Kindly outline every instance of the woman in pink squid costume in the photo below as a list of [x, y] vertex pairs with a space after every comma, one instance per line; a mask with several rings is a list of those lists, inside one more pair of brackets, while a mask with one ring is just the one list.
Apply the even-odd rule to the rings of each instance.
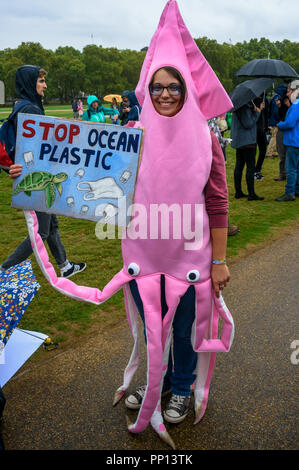
[[[78, 285], [67, 279], [58, 277], [49, 261], [47, 252], [39, 235], [36, 214], [31, 211], [25, 213], [35, 255], [45, 276], [55, 289], [77, 300], [100, 304], [111, 297], [114, 293], [123, 287], [128, 321], [134, 341], [134, 347], [128, 364], [125, 370], [123, 383], [115, 393], [114, 405], [120, 400], [128, 388], [137, 369], [139, 356], [138, 312], [130, 287], [130, 281], [135, 280], [143, 305], [148, 358], [147, 384], [135, 424], [128, 421], [128, 430], [134, 434], [144, 431], [149, 422], [161, 438], [173, 448], [174, 444], [164, 425], [161, 410], [161, 393], [164, 377], [167, 369], [174, 316], [180, 301], [191, 285], [194, 289], [194, 305], [195, 317], [192, 330], [191, 340], [194, 351], [198, 354], [194, 392], [196, 423], [203, 417], [207, 405], [209, 389], [215, 362], [216, 351], [229, 351], [233, 340], [234, 330], [233, 320], [222, 298], [221, 290], [229, 279], [228, 270], [222, 259], [225, 255], [227, 224], [210, 228], [210, 222], [206, 207], [206, 192], [209, 185], [214, 154], [222, 155], [217, 139], [209, 130], [207, 120], [231, 109], [232, 103], [213, 71], [199, 50], [183, 22], [175, 0], [169, 0], [165, 7], [145, 58], [136, 92], [137, 97], [142, 109], [139, 122], [133, 125], [145, 128], [142, 156], [136, 185], [134, 201], [138, 211], [141, 207], [147, 209], [143, 224], [149, 234], [146, 239], [134, 239], [134, 222], [127, 230], [127, 236], [122, 241], [123, 267], [102, 290]], [[150, 208], [156, 204], [177, 205], [193, 216], [192, 227], [197, 227], [194, 241], [184, 238], [182, 215], [181, 227], [170, 227], [168, 239], [164, 239], [160, 226], [155, 238], [150, 238]], [[166, 77], [162, 67], [173, 67], [180, 73], [186, 85], [185, 101], [179, 106], [174, 114], [161, 111], [172, 104], [158, 103], [159, 98], [153, 99], [148, 84], [157, 84], [157, 78]], [[165, 281], [165, 299], [168, 309], [162, 320], [161, 310], [161, 275]], [[219, 314], [223, 320], [222, 337], [218, 340], [218, 324]], [[161, 96], [161, 101], [169, 92], [168, 83], [160, 83], [164, 86]], [[182, 228], [180, 239], [174, 232]], [[211, 263], [216, 257], [221, 265]]]

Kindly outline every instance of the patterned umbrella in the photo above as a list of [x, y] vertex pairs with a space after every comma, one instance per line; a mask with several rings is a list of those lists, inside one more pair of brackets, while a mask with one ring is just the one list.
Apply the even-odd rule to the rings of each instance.
[[13, 331], [16, 327], [27, 308], [37, 292], [40, 286], [35, 277], [32, 268], [30, 260], [27, 260], [1, 273], [0, 274], [0, 349], [4, 347], [6, 344]]

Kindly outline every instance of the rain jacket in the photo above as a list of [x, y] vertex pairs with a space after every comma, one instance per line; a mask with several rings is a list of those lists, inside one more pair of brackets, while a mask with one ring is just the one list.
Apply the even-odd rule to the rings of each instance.
[[[19, 112], [31, 114], [36, 114], [43, 115], [45, 114], [42, 102], [41, 96], [37, 93], [36, 89], [36, 85], [40, 69], [40, 66], [27, 65], [23, 65], [17, 69], [15, 76], [16, 91], [18, 96], [17, 103], [21, 102], [22, 100], [26, 100], [31, 102], [31, 104], [27, 104], [21, 108]], [[16, 113], [13, 122], [15, 133], [17, 133], [17, 119], [18, 113]], [[11, 157], [14, 163], [14, 155]]]
[[238, 148], [249, 145], [256, 144], [257, 138], [257, 121], [259, 118], [259, 113], [253, 109], [250, 105], [247, 104], [236, 111], [232, 113], [231, 134], [232, 141], [230, 146], [233, 148]]
[[268, 125], [272, 127], [277, 126], [277, 123], [281, 120], [276, 102], [277, 99], [281, 99], [285, 96], [287, 89], [286, 85], [282, 83], [277, 87], [275, 96], [271, 99], [269, 114], [269, 121]]
[[286, 146], [299, 147], [299, 97], [294, 102], [289, 108], [284, 121], [277, 123], [277, 127], [283, 131], [283, 144]]
[[[109, 108], [106, 108], [101, 105], [98, 99], [95, 95], [89, 95], [87, 99], [88, 110], [87, 110], [83, 113], [82, 120], [102, 123], [106, 122], [105, 115], [110, 115], [108, 116], [112, 117], [119, 114], [117, 110]], [[92, 103], [96, 101], [100, 104], [99, 105], [96, 111], [92, 106]]]
[[140, 111], [141, 113], [141, 107], [137, 99], [134, 91], [132, 91], [128, 93], [128, 95], [130, 111], [127, 116], [123, 123], [124, 125], [128, 123], [130, 121], [139, 121]]
[[[15, 75], [16, 90], [18, 98], [18, 101], [22, 100], [29, 100], [32, 104], [25, 105], [21, 110], [22, 113], [37, 114], [45, 115], [41, 97], [36, 90], [36, 85], [39, 73], [40, 68], [39, 66], [25, 65], [18, 68]], [[14, 120], [15, 131], [17, 129], [17, 114]]]

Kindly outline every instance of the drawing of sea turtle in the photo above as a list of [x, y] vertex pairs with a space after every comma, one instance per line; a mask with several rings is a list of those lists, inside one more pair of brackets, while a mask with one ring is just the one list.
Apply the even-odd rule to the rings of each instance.
[[31, 191], [40, 191], [44, 190], [46, 195], [46, 204], [47, 208], [50, 208], [54, 202], [56, 197], [56, 188], [61, 196], [62, 191], [62, 187], [61, 182], [63, 182], [68, 178], [67, 174], [62, 172], [55, 175], [52, 175], [51, 173], [43, 171], [34, 171], [36, 172], [29, 173], [16, 187], [13, 193], [15, 195], [22, 191], [28, 196], [31, 196]]

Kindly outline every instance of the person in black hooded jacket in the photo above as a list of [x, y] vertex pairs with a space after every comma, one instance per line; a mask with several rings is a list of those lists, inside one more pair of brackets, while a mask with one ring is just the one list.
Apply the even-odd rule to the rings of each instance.
[[[30, 101], [30, 103], [25, 103], [20, 112], [24, 113], [44, 115], [45, 114], [42, 102], [42, 98], [47, 87], [46, 82], [46, 71], [37, 66], [29, 65], [23, 65], [17, 69], [15, 77], [16, 89], [18, 97], [18, 103], [23, 100]], [[57, 263], [63, 277], [69, 277], [85, 269], [86, 263], [75, 263], [68, 260], [66, 254], [64, 246], [61, 241], [58, 229], [58, 221], [55, 215], [36, 211], [39, 227], [39, 233], [42, 239], [47, 241], [51, 252]], [[28, 236], [3, 263], [0, 267], [0, 271], [4, 271], [15, 265], [20, 263], [28, 258], [32, 252], [32, 245]], [[22, 174], [22, 165], [18, 164], [12, 164], [9, 169], [9, 176], [14, 179]], [[14, 126], [17, 134], [17, 114], [14, 120]]]
[[141, 110], [141, 106], [140, 106], [134, 91], [132, 91], [127, 94], [128, 102], [128, 104], [126, 108], [125, 107], [125, 112], [127, 112], [127, 115], [125, 119], [122, 123], [122, 125], [126, 125], [129, 121], [139, 121], [140, 114]]

